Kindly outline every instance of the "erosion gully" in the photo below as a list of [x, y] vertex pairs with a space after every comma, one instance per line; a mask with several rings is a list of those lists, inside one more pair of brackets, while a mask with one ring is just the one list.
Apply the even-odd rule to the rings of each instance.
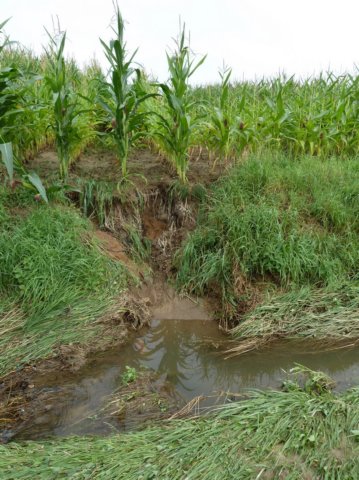
[[[132, 336], [127, 344], [96, 355], [77, 373], [62, 372], [51, 376], [51, 381], [43, 384], [49, 395], [49, 405], [44, 407], [44, 411], [18, 431], [13, 440], [46, 438], [56, 436], [95, 434], [104, 435], [142, 427], [151, 416], [146, 414], [146, 403], [135, 404], [135, 408], [124, 408], [121, 414], [109, 414], [108, 404], [123, 383], [123, 376], [127, 366], [142, 371], [154, 372], [150, 382], [146, 384], [146, 389], [157, 394], [159, 399], [165, 393], [168, 410], [179, 409], [200, 395], [199, 411], [207, 411], [214, 406], [228, 401], [239, 400], [254, 389], [280, 388], [285, 375], [297, 362], [312, 369], [324, 371], [334, 379], [338, 391], [359, 384], [359, 348], [341, 349], [319, 352], [312, 346], [296, 341], [278, 342], [263, 350], [251, 352], [243, 356], [227, 358], [225, 352], [233, 345], [225, 334], [219, 330], [217, 322], [212, 319], [207, 305], [188, 298], [180, 298], [172, 292], [166, 294], [160, 305], [152, 309], [151, 326]], [[126, 398], [131, 399], [139, 393], [130, 392]]]

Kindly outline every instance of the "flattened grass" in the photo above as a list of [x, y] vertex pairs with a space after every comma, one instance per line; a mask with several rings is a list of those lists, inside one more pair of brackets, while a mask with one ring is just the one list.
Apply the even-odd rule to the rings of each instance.
[[23, 215], [7, 217], [7, 221], [2, 222], [0, 234], [0, 376], [6, 374], [12, 369], [33, 360], [49, 356], [58, 345], [79, 341], [85, 342], [101, 330], [96, 320], [113, 306], [115, 295], [125, 288], [127, 280], [126, 269], [120, 264], [103, 256], [92, 238], [90, 223], [79, 216], [75, 209], [59, 206], [36, 206]]
[[334, 289], [330, 287], [319, 289], [305, 287], [282, 294], [268, 294], [263, 303], [243, 316], [240, 323], [231, 330], [232, 336], [240, 343], [229, 352], [235, 354], [242, 354], [259, 347], [269, 341], [283, 337], [288, 337], [318, 340], [322, 346], [329, 346], [338, 343], [350, 345], [355, 341], [359, 342], [359, 281], [340, 285]]
[[315, 393], [315, 389], [300, 388], [292, 383], [289, 392], [254, 392], [249, 399], [220, 407], [217, 412], [198, 419], [173, 421], [164, 426], [147, 428], [143, 431], [103, 438], [90, 437], [59, 439], [43, 442], [29, 442], [0, 447], [0, 470], [2, 479], [58, 478], [87, 479], [134, 479], [208, 480], [284, 478], [296, 479], [311, 478], [343, 479], [357, 478], [359, 474], [358, 448], [359, 394], [358, 389], [336, 396], [324, 389], [321, 394]]

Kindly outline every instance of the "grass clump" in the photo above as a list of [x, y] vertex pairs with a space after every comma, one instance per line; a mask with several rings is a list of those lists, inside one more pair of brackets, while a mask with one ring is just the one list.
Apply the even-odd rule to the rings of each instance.
[[[341, 292], [345, 285], [358, 278], [359, 252], [359, 219], [357, 205], [359, 194], [358, 184], [359, 174], [357, 159], [338, 160], [334, 158], [321, 161], [303, 157], [294, 161], [280, 154], [263, 153], [255, 155], [236, 167], [214, 187], [212, 194], [204, 204], [197, 228], [189, 238], [181, 253], [179, 261], [178, 282], [181, 287], [200, 294], [213, 290], [220, 291], [224, 304], [232, 307], [232, 313], [235, 317], [238, 303], [245, 298], [248, 286], [264, 283], [289, 294], [281, 297], [284, 302], [280, 308], [290, 308], [298, 302], [292, 295], [306, 295], [306, 302], [311, 302], [309, 293], [322, 289], [324, 296], [334, 292]], [[274, 319], [270, 330], [276, 329]], [[296, 326], [291, 331], [299, 331]]]
[[73, 208], [39, 206], [22, 217], [12, 217], [0, 234], [0, 374], [4, 374], [15, 365], [50, 354], [53, 348], [60, 343], [83, 341], [95, 333], [92, 322], [111, 307], [115, 294], [126, 286], [127, 276], [124, 268], [101, 254], [91, 235], [88, 222], [80, 217]]
[[[270, 391], [266, 392], [253, 392], [250, 398], [220, 407], [215, 412], [199, 419], [174, 421], [162, 427], [155, 426], [137, 432], [104, 438], [77, 437], [43, 442], [27, 442], [21, 445], [13, 443], [6, 447], [0, 447], [0, 469], [4, 480], [12, 478], [15, 470], [17, 479], [40, 478], [57, 478], [129, 479], [163, 479], [180, 480], [185, 479], [200, 480], [271, 478], [289, 478], [293, 479], [312, 478], [357, 478], [359, 472], [358, 451], [359, 393], [357, 389], [337, 396], [326, 389], [308, 388], [309, 382], [303, 389], [293, 381], [287, 392]], [[318, 381], [313, 379], [312, 385], [317, 386]]]
[[347, 343], [352, 344], [353, 339], [359, 338], [359, 282], [355, 282], [315, 289], [307, 286], [284, 293], [268, 293], [261, 304], [244, 315], [240, 323], [231, 330], [231, 335], [241, 343], [232, 349], [232, 353], [239, 354], [245, 353], [262, 345], [271, 340], [283, 337], [292, 337], [319, 340], [321, 347], [336, 343]]

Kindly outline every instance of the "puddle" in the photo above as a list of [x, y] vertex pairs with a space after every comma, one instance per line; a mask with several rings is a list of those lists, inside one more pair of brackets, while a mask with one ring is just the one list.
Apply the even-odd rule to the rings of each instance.
[[146, 418], [146, 411], [125, 413], [121, 418], [109, 416], [102, 411], [112, 393], [121, 385], [121, 377], [127, 365], [139, 371], [144, 368], [156, 372], [156, 381], [150, 388], [159, 395], [161, 390], [166, 392], [166, 397], [172, 399], [179, 408], [198, 395], [210, 396], [200, 405], [207, 406], [216, 403], [218, 394], [225, 392], [238, 393], [245, 393], [253, 389], [279, 388], [285, 375], [284, 370], [288, 371], [296, 363], [301, 363], [314, 370], [321, 370], [328, 374], [335, 380], [337, 391], [359, 384], [359, 348], [323, 352], [316, 352], [298, 342], [281, 342], [263, 350], [249, 353], [243, 356], [224, 359], [223, 351], [230, 346], [227, 337], [219, 331], [216, 322], [200, 320], [162, 320], [158, 318], [153, 320], [150, 328], [127, 345], [98, 355], [83, 369], [75, 374], [66, 374], [66, 378], [56, 378], [57, 385], [54, 389], [54, 403], [50, 404], [46, 413], [34, 420], [30, 427], [22, 431], [16, 438], [41, 438], [49, 436], [63, 436], [75, 434], [99, 434], [104, 435], [141, 426]]

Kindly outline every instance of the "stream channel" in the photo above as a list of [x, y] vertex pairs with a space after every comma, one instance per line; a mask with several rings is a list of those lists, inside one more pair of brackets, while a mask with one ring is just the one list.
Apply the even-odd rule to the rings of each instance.
[[204, 397], [199, 405], [204, 408], [240, 398], [236, 393], [244, 396], [254, 389], [279, 389], [289, 370], [297, 363], [327, 373], [336, 383], [335, 389], [340, 391], [359, 384], [359, 347], [320, 352], [314, 347], [299, 341], [284, 341], [275, 343], [264, 349], [247, 353], [241, 356], [226, 358], [225, 351], [234, 345], [225, 334], [218, 329], [217, 321], [212, 320], [205, 307], [194, 303], [189, 299], [174, 296], [152, 311], [151, 326], [133, 335], [127, 344], [95, 355], [87, 365], [75, 373], [59, 373], [46, 388], [53, 393], [53, 401], [46, 412], [38, 417], [17, 434], [16, 439], [36, 439], [57, 436], [96, 434], [105, 435], [141, 427], [146, 420], [146, 413], [131, 410], [121, 415], [109, 415], [105, 406], [113, 394], [121, 385], [126, 367], [135, 368], [137, 372], [146, 369], [154, 373], [156, 379], [150, 387], [154, 392], [166, 391], [166, 397], [171, 399], [177, 410], [199, 395]]

